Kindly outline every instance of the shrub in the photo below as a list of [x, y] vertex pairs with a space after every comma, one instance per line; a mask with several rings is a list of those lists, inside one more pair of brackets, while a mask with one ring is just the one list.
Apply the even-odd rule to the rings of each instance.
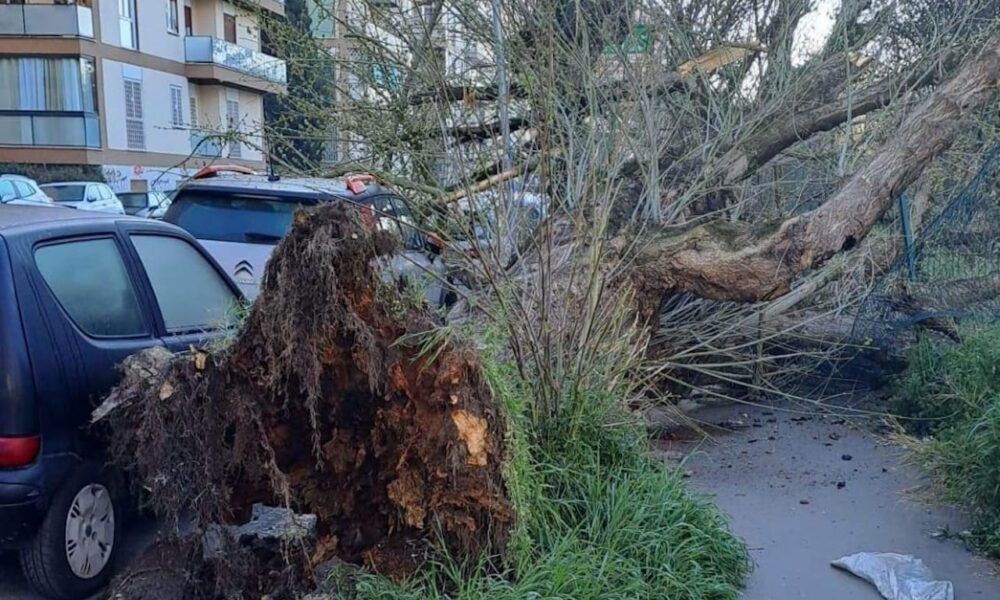
[[972, 542], [978, 549], [994, 557], [1000, 557], [1000, 325], [964, 331], [962, 344], [954, 346], [935, 346], [925, 339], [911, 352], [909, 365], [896, 384], [894, 405], [911, 433], [930, 436], [914, 444], [916, 459], [940, 491], [943, 499], [964, 507], [973, 517]]

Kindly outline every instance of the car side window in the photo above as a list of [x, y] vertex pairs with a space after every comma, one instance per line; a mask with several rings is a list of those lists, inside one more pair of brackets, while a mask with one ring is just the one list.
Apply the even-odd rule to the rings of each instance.
[[98, 187], [99, 186], [93, 185], [87, 187], [86, 195], [85, 199], [88, 201], [96, 201], [100, 199], [100, 195]]
[[0, 200], [6, 201], [15, 199], [17, 196], [13, 184], [8, 180], [0, 180]]
[[111, 237], [66, 242], [38, 247], [34, 254], [36, 266], [42, 277], [68, 315], [83, 332], [93, 337], [133, 337], [149, 333], [133, 286], [117, 244]]
[[201, 253], [185, 240], [167, 236], [144, 234], [133, 234], [131, 239], [148, 277], [161, 312], [166, 330], [173, 333], [214, 329], [226, 326], [237, 298], [225, 281], [214, 267]]
[[113, 193], [108, 186], [104, 185], [99, 186], [100, 195], [101, 199], [107, 201], [113, 199]]
[[18, 181], [14, 181], [13, 184], [16, 190], [18, 198], [27, 198], [33, 195], [34, 192], [31, 187], [27, 184], [23, 182]]

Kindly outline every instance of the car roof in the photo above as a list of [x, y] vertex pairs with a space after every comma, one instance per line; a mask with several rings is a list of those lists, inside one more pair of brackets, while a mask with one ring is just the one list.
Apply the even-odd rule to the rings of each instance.
[[395, 192], [374, 182], [366, 184], [365, 191], [360, 194], [351, 193], [344, 179], [305, 178], [281, 178], [271, 182], [266, 175], [227, 174], [208, 178], [187, 180], [178, 190], [178, 194], [188, 190], [223, 191], [242, 193], [265, 192], [280, 195], [321, 198], [326, 197], [339, 197], [360, 200], [376, 195]]
[[83, 211], [71, 208], [61, 207], [10, 205], [5, 205], [0, 208], [0, 233], [15, 228], [44, 228], [53, 224], [93, 222], [98, 223], [125, 220], [147, 221], [146, 219], [89, 211]]
[[0, 174], [0, 179], [12, 179], [31, 182], [34, 182], [34, 180], [26, 176], [14, 174]]

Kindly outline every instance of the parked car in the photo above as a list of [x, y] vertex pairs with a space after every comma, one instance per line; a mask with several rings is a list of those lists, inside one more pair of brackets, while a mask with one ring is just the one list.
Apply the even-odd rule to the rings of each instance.
[[259, 292], [265, 265], [277, 244], [290, 229], [294, 212], [299, 208], [343, 200], [372, 208], [379, 227], [396, 232], [401, 238], [403, 252], [392, 259], [392, 270], [402, 278], [422, 284], [425, 295], [434, 307], [444, 301], [445, 267], [439, 257], [441, 246], [439, 241], [427, 236], [415, 226], [413, 214], [405, 200], [397, 193], [378, 184], [369, 177], [350, 178], [338, 180], [301, 178], [274, 180], [242, 170], [233, 173], [226, 167], [211, 167], [188, 181], [175, 194], [163, 220], [185, 229], [203, 245], [233, 278], [247, 297], [253, 300]]
[[124, 207], [114, 192], [106, 184], [97, 182], [60, 182], [44, 184], [40, 188], [58, 204], [84, 210], [102, 212], [121, 215], [125, 214]]
[[52, 199], [43, 192], [35, 181], [27, 177], [2, 174], [0, 178], [0, 204], [23, 205], [33, 205], [51, 207], [53, 203]]
[[39, 592], [56, 599], [82, 599], [104, 585], [121, 542], [122, 500], [99, 443], [85, 428], [91, 411], [118, 379], [116, 365], [129, 355], [155, 345], [179, 352], [221, 335], [232, 306], [243, 300], [239, 291], [208, 253], [184, 230], [157, 221], [89, 212], [14, 206], [0, 210], [0, 536], [0, 549], [17, 548], [25, 577]]
[[147, 192], [135, 192], [119, 193], [117, 195], [123, 206], [126, 214], [148, 218], [161, 219], [170, 205], [170, 200], [166, 193], [155, 191]]

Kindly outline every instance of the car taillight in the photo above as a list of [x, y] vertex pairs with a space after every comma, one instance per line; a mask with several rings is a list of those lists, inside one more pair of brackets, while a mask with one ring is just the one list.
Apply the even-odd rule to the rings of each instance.
[[30, 436], [26, 437], [0, 437], [0, 468], [13, 468], [26, 466], [33, 462], [37, 457], [40, 449], [41, 442], [39, 436]]

